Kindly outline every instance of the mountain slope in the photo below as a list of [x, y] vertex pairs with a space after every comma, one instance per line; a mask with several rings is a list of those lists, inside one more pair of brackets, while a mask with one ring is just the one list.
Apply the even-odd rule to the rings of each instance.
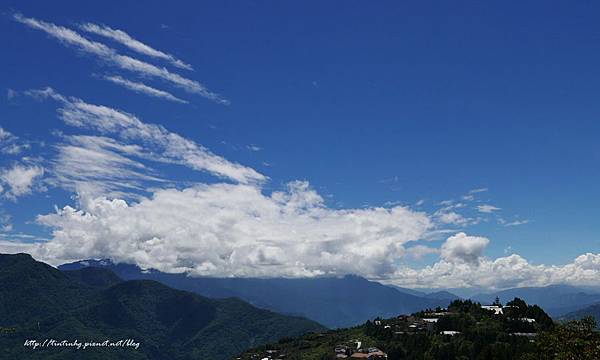
[[124, 279], [152, 279], [181, 290], [190, 291], [208, 297], [218, 298], [235, 296], [258, 307], [286, 314], [305, 316], [330, 328], [345, 327], [356, 325], [377, 317], [388, 317], [417, 311], [429, 307], [446, 306], [456, 297], [444, 298], [438, 293], [431, 298], [404, 293], [394, 288], [356, 276], [347, 276], [339, 278], [284, 279], [280, 278], [270, 279], [235, 278], [196, 278], [181, 274], [168, 274], [153, 270], [143, 270], [134, 265], [124, 264], [114, 264], [108, 260], [87, 260], [60, 266], [60, 270], [79, 269], [87, 266], [108, 268]]
[[117, 284], [123, 281], [111, 271], [107, 269], [91, 267], [83, 268], [78, 270], [64, 271], [64, 274], [71, 279], [81, 283], [87, 285], [97, 288], [106, 288]]
[[[437, 312], [421, 312], [408, 316], [370, 321], [362, 325], [346, 329], [339, 329], [321, 334], [310, 334], [251, 349], [239, 355], [240, 360], [273, 359], [318, 359], [322, 360], [348, 358], [404, 360], [413, 359], [538, 359], [536, 342], [530, 340], [554, 329], [554, 324], [548, 315], [538, 306], [525, 304], [522, 300], [514, 299], [510, 312], [497, 315], [468, 300], [456, 300], [450, 304], [447, 311]], [[535, 322], [525, 322], [518, 320], [523, 317], [531, 317]], [[436, 317], [436, 322], [425, 321]], [[582, 357], [569, 357], [569, 359], [579, 359]], [[580, 343], [579, 348], [587, 346]], [[550, 359], [555, 357], [543, 357], [543, 359]]]
[[[119, 281], [114, 285], [108, 284], [119, 279], [105, 270], [99, 269], [62, 272], [47, 265], [36, 261], [27, 255], [0, 255], [0, 329], [12, 329], [0, 335], [0, 358], [13, 359], [130, 359], [225, 359], [250, 347], [277, 340], [283, 337], [297, 336], [310, 331], [322, 331], [323, 327], [312, 321], [303, 318], [291, 317], [256, 308], [237, 299], [210, 299], [191, 293], [173, 289], [154, 281]], [[94, 341], [133, 339], [140, 344], [139, 349], [127, 348], [89, 348], [85, 351], [68, 348], [47, 348], [34, 350], [23, 345], [27, 339], [44, 339]]]
[[460, 297], [450, 292], [446, 291], [438, 291], [436, 292], [428, 293], [423, 296], [430, 299], [435, 299], [448, 300], [448, 299], [452, 300], [456, 300], [461, 299]]
[[406, 288], [394, 285], [387, 285], [389, 286], [396, 289], [401, 292], [417, 296], [424, 297], [427, 295], [427, 292], [422, 291], [408, 288]]
[[578, 320], [583, 318], [587, 316], [591, 316], [595, 318], [598, 326], [600, 323], [600, 303], [595, 303], [597, 304], [590, 305], [581, 309], [568, 313], [560, 317], [559, 320]]
[[94, 296], [93, 288], [76, 283], [59, 271], [46, 264], [34, 261], [30, 256], [25, 254], [7, 255], [0, 254], [0, 325], [9, 327], [26, 322], [33, 318], [40, 318], [48, 314], [62, 313], [78, 306], [83, 302], [88, 301]]
[[579, 288], [567, 285], [553, 285], [544, 287], [528, 287], [509, 289], [493, 293], [476, 295], [471, 298], [482, 303], [492, 303], [497, 296], [503, 303], [516, 297], [520, 298], [530, 303], [534, 303], [538, 304], [542, 307], [552, 316], [556, 317], [577, 310], [594, 303], [600, 302], [600, 294], [586, 292]]

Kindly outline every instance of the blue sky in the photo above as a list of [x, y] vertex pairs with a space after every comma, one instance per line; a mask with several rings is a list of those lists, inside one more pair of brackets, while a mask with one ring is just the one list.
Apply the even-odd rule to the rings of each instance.
[[[36, 216], [51, 214], [67, 205], [84, 212], [81, 191], [57, 165], [70, 166], [56, 146], [74, 145], [76, 135], [98, 136], [146, 147], [147, 142], [67, 124], [57, 113], [75, 99], [124, 111], [149, 124], [157, 124], [189, 140], [218, 157], [269, 178], [253, 185], [264, 195], [288, 190], [290, 181], [306, 181], [330, 212], [407, 205], [413, 215], [422, 212], [433, 223], [409, 239], [402, 229], [396, 256], [367, 260], [388, 264], [381, 269], [340, 267], [325, 272], [353, 271], [372, 278], [397, 279], [405, 266], [417, 270], [451, 259], [452, 235], [464, 232], [468, 237], [489, 239], [486, 244], [471, 239], [459, 246], [464, 266], [473, 254], [491, 261], [516, 253], [531, 265], [570, 265], [578, 255], [599, 253], [600, 146], [598, 142], [600, 110], [598, 76], [600, 26], [596, 22], [597, 5], [537, 2], [489, 5], [476, 2], [433, 3], [359, 2], [201, 2], [195, 3], [121, 2], [117, 5], [69, 2], [4, 2], [0, 24], [0, 37], [5, 48], [0, 59], [0, 83], [6, 95], [0, 101], [0, 126], [27, 147], [21, 151], [1, 154], [5, 173], [17, 166], [42, 172], [16, 197], [5, 177], [3, 207], [5, 241], [23, 241], [29, 235], [61, 243], [60, 251], [50, 247], [41, 252], [54, 259], [70, 259], [64, 248], [79, 243], [66, 235], [71, 227], [64, 218], [42, 221]], [[136, 162], [161, 182], [144, 181], [128, 194], [106, 187], [85, 196], [126, 199], [131, 205], [164, 189], [187, 189], [199, 184], [240, 184], [239, 180], [185, 163], [178, 154], [166, 162], [137, 155]], [[118, 67], [114, 60], [81, 50], [17, 19], [15, 15], [68, 28], [123, 55], [155, 65], [206, 87], [216, 99], [159, 77]], [[169, 60], [141, 54], [112, 39], [81, 29], [86, 22], [121, 30], [138, 40], [193, 67], [190, 71]], [[185, 104], [135, 92], [105, 78], [109, 77], [148, 86], [184, 100]], [[124, 259], [174, 269], [183, 267], [146, 255]], [[31, 90], [50, 88], [70, 101], [64, 102], [32, 96]], [[90, 247], [88, 256], [125, 256], [105, 244]], [[322, 260], [301, 270], [282, 270], [281, 275], [317, 274]], [[427, 247], [423, 256], [408, 255], [403, 252], [416, 245]], [[418, 281], [397, 280], [403, 284], [429, 286], [424, 274]], [[463, 217], [444, 222], [440, 216], [449, 211]], [[220, 276], [228, 271], [205, 259], [187, 259], [217, 266]], [[499, 284], [464, 282], [457, 285], [495, 286]], [[500, 210], [478, 211], [480, 205], [492, 205]], [[560, 281], [587, 282], [574, 275]], [[324, 227], [320, 235], [336, 237]], [[548, 276], [530, 283], [550, 282]], [[257, 258], [269, 257], [269, 248]]]

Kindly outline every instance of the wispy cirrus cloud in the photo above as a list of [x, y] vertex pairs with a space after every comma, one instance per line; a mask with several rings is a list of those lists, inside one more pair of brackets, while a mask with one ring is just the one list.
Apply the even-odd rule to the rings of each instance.
[[433, 214], [437, 221], [444, 225], [448, 225], [463, 226], [472, 225], [480, 221], [480, 220], [476, 218], [468, 217], [458, 212], [460, 209], [464, 209], [467, 205], [464, 203], [453, 200], [444, 200], [438, 204], [443, 206]]
[[498, 218], [498, 223], [502, 224], [503, 226], [508, 227], [524, 225], [530, 223], [530, 220], [526, 219], [519, 219], [511, 221], [508, 221], [502, 218]]
[[136, 157], [140, 158], [143, 151], [139, 146], [122, 144], [108, 137], [75, 135], [76, 136], [66, 136], [60, 144], [56, 145], [57, 157], [51, 161], [52, 173], [48, 180], [49, 184], [82, 194], [101, 194], [111, 197], [131, 198], [131, 190], [144, 191], [148, 182], [160, 183], [165, 181], [155, 175], [152, 169], [132, 158]]
[[514, 220], [516, 221], [509, 222], [505, 224], [504, 225], [508, 227], [513, 226], [518, 226], [527, 224], [531, 221], [527, 220]]
[[477, 210], [481, 213], [492, 213], [501, 210], [501, 209], [495, 206], [488, 204], [482, 204], [484, 205], [479, 205], [477, 206]]
[[456, 212], [452, 211], [443, 211], [439, 210], [435, 214], [437, 218], [442, 224], [463, 226], [467, 225], [473, 221], [473, 219], [468, 218]]
[[188, 101], [179, 98], [175, 96], [170, 93], [147, 85], [142, 83], [129, 80], [117, 75], [111, 76], [103, 76], [103, 79], [126, 88], [135, 92], [147, 95], [149, 96], [163, 99], [179, 103], [187, 104]]
[[30, 143], [26, 141], [23, 141], [18, 137], [10, 132], [0, 127], [0, 153], [11, 155], [17, 155], [24, 150], [32, 148], [31, 147]]
[[261, 151], [262, 149], [262, 148], [256, 145], [252, 144], [248, 145], [247, 144], [246, 148], [251, 151], [256, 152]]
[[61, 95], [51, 88], [46, 88], [39, 90], [29, 90], [24, 94], [43, 99], [50, 98], [59, 102], [62, 106], [57, 110], [60, 118], [67, 124], [71, 126], [97, 131], [103, 135], [112, 134], [124, 141], [142, 146], [144, 150], [140, 155], [149, 160], [183, 165], [195, 170], [205, 171], [219, 177], [228, 179], [242, 183], [253, 183], [266, 181], [267, 177], [248, 167], [229, 161], [222, 157], [214, 154], [206, 148], [195, 142], [170, 131], [159, 125], [145, 123], [134, 115], [109, 107], [87, 103], [80, 99]]
[[229, 105], [229, 100], [223, 98], [219, 95], [208, 90], [205, 86], [198, 82], [184, 77], [168, 70], [129, 56], [119, 54], [116, 50], [105, 45], [105, 44], [87, 39], [77, 32], [68, 28], [32, 18], [28, 18], [20, 14], [14, 14], [13, 19], [34, 29], [40, 30], [57, 39], [63, 44], [72, 46], [83, 52], [94, 55], [106, 62], [125, 70], [135, 72], [143, 76], [154, 77], [167, 81], [178, 87], [182, 88], [188, 92], [197, 94], [218, 103]]
[[6, 97], [8, 100], [12, 100], [16, 95], [16, 92], [12, 89], [8, 88], [10, 89], [7, 89], [7, 93]]
[[476, 188], [469, 191], [470, 194], [475, 194], [485, 192], [489, 191], [488, 190], [488, 188]]
[[167, 61], [177, 67], [188, 70], [193, 70], [192, 66], [183, 62], [172, 55], [156, 49], [132, 37], [127, 33], [118, 29], [113, 29], [104, 25], [99, 25], [92, 23], [85, 23], [80, 25], [80, 28], [84, 31], [108, 38], [120, 43], [132, 50], [145, 55], [155, 58]]

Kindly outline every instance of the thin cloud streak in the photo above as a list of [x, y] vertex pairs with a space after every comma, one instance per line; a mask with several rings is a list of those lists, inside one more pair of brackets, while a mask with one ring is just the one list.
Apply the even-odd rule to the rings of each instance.
[[506, 227], [507, 227], [524, 225], [529, 223], [530, 221], [526, 219], [527, 220], [517, 220], [510, 222], [506, 222], [502, 224]]
[[24, 94], [40, 99], [53, 99], [64, 105], [57, 110], [60, 118], [68, 125], [97, 131], [104, 135], [113, 133], [123, 141], [135, 142], [145, 150], [139, 154], [146, 159], [159, 162], [183, 165], [195, 170], [208, 172], [216, 176], [242, 183], [260, 183], [266, 181], [267, 177], [248, 167], [230, 161], [220, 156], [214, 154], [208, 149], [193, 141], [171, 132], [159, 125], [145, 123], [135, 116], [125, 112], [105, 106], [86, 103], [80, 99], [72, 97], [66, 97], [58, 93], [51, 88], [47, 88], [40, 90], [29, 90]]
[[172, 55], [153, 48], [150, 46], [132, 37], [127, 33], [118, 29], [113, 29], [107, 26], [90, 23], [80, 24], [80, 28], [84, 31], [108, 38], [120, 43], [132, 50], [145, 55], [156, 58], [168, 61], [169, 62], [176, 67], [188, 70], [193, 70], [192, 66], [183, 62]]
[[131, 159], [134, 155], [139, 158], [143, 151], [139, 146], [124, 145], [110, 138], [95, 136], [88, 136], [76, 135], [66, 137], [64, 142], [56, 146], [57, 158], [52, 161], [52, 177], [48, 180], [48, 184], [83, 194], [103, 194], [107, 196], [129, 198], [132, 191], [144, 191], [146, 182], [164, 182], [164, 180], [154, 175], [152, 170], [138, 161]]
[[482, 204], [484, 205], [479, 205], [477, 206], [477, 210], [482, 213], [493, 213], [493, 212], [501, 210], [501, 209], [495, 206], [487, 204]]
[[211, 92], [203, 85], [196, 81], [181, 76], [168, 70], [134, 58], [117, 53], [117, 51], [101, 43], [89, 40], [73, 30], [47, 22], [25, 17], [20, 14], [16, 14], [12, 17], [17, 21], [34, 29], [40, 30], [57, 39], [63, 44], [73, 46], [86, 53], [92, 54], [98, 57], [104, 61], [125, 70], [135, 72], [144, 76], [149, 76], [162, 79], [171, 83], [191, 93], [194, 93], [221, 104], [229, 105], [229, 100], [223, 98], [218, 94]]
[[18, 137], [6, 130], [0, 127], [0, 153], [8, 155], [18, 155], [23, 151], [31, 148], [31, 146], [28, 142], [20, 140]]
[[103, 79], [128, 89], [137, 93], [144, 94], [150, 96], [167, 100], [179, 103], [187, 104], [188, 102], [175, 96], [168, 92], [154, 88], [139, 82], [135, 82], [124, 78], [120, 76], [104, 76]]

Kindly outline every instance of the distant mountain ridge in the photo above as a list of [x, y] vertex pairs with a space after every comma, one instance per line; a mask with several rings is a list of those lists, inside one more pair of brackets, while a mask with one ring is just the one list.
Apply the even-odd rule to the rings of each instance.
[[[173, 289], [155, 281], [145, 280], [123, 281], [107, 268], [86, 268], [60, 271], [25, 254], [9, 255], [0, 254], [0, 328], [5, 330], [0, 335], [0, 359], [190, 359], [207, 358], [224, 360], [250, 347], [309, 332], [326, 330], [320, 325], [304, 318], [285, 316], [254, 307], [238, 299], [211, 299], [192, 293]], [[23, 345], [28, 339], [46, 339], [90, 341], [133, 339], [140, 344], [139, 349], [115, 348], [96, 348], [83, 351], [70, 348], [49, 348], [33, 350]]]
[[543, 287], [532, 287], [514, 288], [491, 293], [474, 295], [471, 299], [479, 302], [483, 304], [491, 304], [497, 296], [503, 303], [517, 297], [522, 299], [530, 303], [535, 303], [545, 309], [547, 313], [554, 317], [558, 317], [596, 303], [600, 303], [600, 293], [596, 293], [573, 286], [567, 285], [551, 285]]
[[558, 319], [562, 321], [567, 320], [578, 320], [588, 316], [592, 316], [596, 319], [597, 327], [600, 328], [600, 302], [595, 304], [590, 305], [578, 310], [565, 314]]
[[[341, 278], [293, 279], [250, 279], [228, 278], [190, 278], [183, 274], [167, 274], [153, 270], [142, 271], [139, 267], [129, 264], [116, 264], [106, 260], [86, 260], [60, 266], [63, 270], [87, 267], [107, 267], [125, 279], [152, 279], [182, 290], [191, 291], [211, 298], [237, 297], [259, 307], [287, 314], [304, 316], [332, 328], [353, 326], [378, 316], [383, 317], [417, 311], [425, 307], [446, 306], [450, 301], [462, 298], [450, 292], [442, 290], [427, 293], [423, 291], [384, 285], [355, 276], [348, 276]], [[482, 293], [467, 297], [483, 304], [491, 304], [497, 296], [503, 303], [517, 297], [531, 303], [536, 303], [543, 307], [550, 315], [556, 318], [600, 302], [600, 291], [590, 288], [583, 288], [567, 285], [551, 285], [543, 287], [532, 287], [514, 288], [488, 293]], [[371, 294], [364, 304], [352, 299], [357, 294]], [[308, 300], [303, 302], [296, 301], [298, 297]], [[397, 292], [389, 292], [390, 287]], [[337, 292], [339, 296], [332, 294]]]
[[284, 314], [303, 316], [331, 328], [355, 326], [375, 317], [388, 317], [414, 312], [427, 308], [444, 307], [458, 297], [447, 292], [449, 298], [444, 298], [443, 293], [437, 293], [431, 297], [410, 294], [395, 288], [352, 275], [336, 278], [285, 279], [281, 278], [267, 279], [245, 278], [216, 278], [190, 277], [183, 274], [168, 274], [153, 270], [143, 270], [135, 265], [127, 264], [115, 264], [108, 260], [86, 260], [59, 266], [61, 270], [79, 269], [90, 266], [108, 268], [124, 279], [151, 279], [181, 290], [189, 291], [212, 298], [237, 297], [258, 307]]
[[425, 294], [425, 297], [431, 299], [444, 299], [458, 300], [462, 298], [450, 292], [446, 291], [436, 291], [438, 292], [434, 292]]

